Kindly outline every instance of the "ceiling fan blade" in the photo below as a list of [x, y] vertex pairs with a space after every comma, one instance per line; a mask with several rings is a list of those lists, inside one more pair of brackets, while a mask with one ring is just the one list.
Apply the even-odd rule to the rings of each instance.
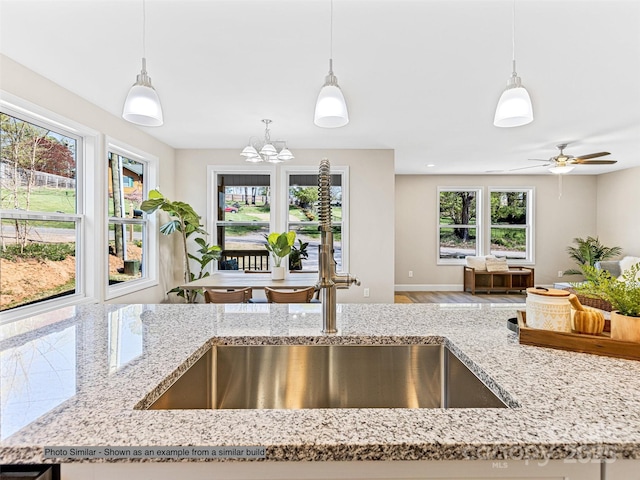
[[550, 165], [552, 164], [548, 163], [544, 165], [535, 165], [523, 167], [516, 168], [508, 170], [509, 171], [515, 171], [533, 168], [545, 167]]
[[588, 159], [595, 158], [607, 155], [610, 155], [610, 152], [597, 152], [599, 153], [595, 153], [584, 155], [580, 155], [582, 156], [575, 157], [575, 159], [580, 160], [584, 160]]
[[527, 159], [530, 161], [538, 161], [547, 162], [547, 163], [551, 161], [550, 159]]
[[583, 161], [579, 159], [573, 159], [578, 161], [576, 161], [571, 162], [571, 163], [583, 165], [601, 165], [614, 164], [618, 162], [614, 160], [589, 160]]

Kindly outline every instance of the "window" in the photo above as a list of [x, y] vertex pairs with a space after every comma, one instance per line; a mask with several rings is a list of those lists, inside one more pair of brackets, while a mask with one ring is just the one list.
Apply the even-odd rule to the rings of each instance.
[[150, 156], [114, 141], [109, 141], [106, 162], [108, 226], [107, 230], [108, 258], [106, 273], [108, 286], [107, 298], [112, 298], [119, 295], [144, 288], [155, 283], [155, 263], [157, 244], [157, 235], [155, 226], [155, 216], [148, 216], [139, 209], [141, 203], [148, 195], [149, 186], [154, 184], [156, 161]]
[[72, 296], [79, 297], [83, 292], [79, 254], [82, 250], [83, 204], [77, 180], [82, 166], [83, 138], [55, 123], [4, 107], [0, 115], [0, 211], [2, 219], [0, 223], [1, 250], [0, 277], [0, 311]]
[[490, 189], [490, 200], [491, 217], [490, 234], [490, 254], [497, 256], [527, 262], [533, 262], [533, 257], [531, 245], [531, 216], [533, 194], [532, 189]]
[[212, 189], [215, 193], [213, 223], [215, 232], [213, 242], [222, 248], [222, 257], [218, 264], [218, 270], [269, 270], [269, 254], [265, 247], [265, 238], [272, 230], [272, 200], [273, 180], [271, 171], [257, 170], [247, 171], [214, 171], [210, 178], [216, 188]]
[[[295, 261], [298, 255], [290, 256], [290, 269], [317, 271], [319, 267], [319, 254], [320, 238], [318, 212], [318, 168], [292, 167], [285, 169], [287, 192], [285, 208], [285, 231], [293, 230], [297, 233], [296, 248], [305, 247], [307, 258], [303, 253], [299, 263]], [[344, 167], [332, 167], [331, 182], [331, 216], [334, 239], [334, 255], [337, 271], [346, 271], [345, 259], [349, 257], [346, 253], [346, 215], [348, 211], [348, 196], [347, 185], [348, 169]]]
[[[272, 232], [297, 231], [296, 247], [300, 246], [297, 240], [307, 243], [308, 258], [302, 258], [302, 270], [318, 271], [318, 248], [320, 240], [317, 213], [317, 184], [318, 166], [243, 167], [210, 166], [209, 171], [209, 194], [211, 208], [208, 214], [210, 228], [214, 233], [213, 243], [221, 247], [223, 256], [217, 264], [218, 270], [268, 270], [271, 263], [264, 236]], [[348, 265], [348, 167], [332, 167], [332, 224], [334, 232], [334, 245], [338, 271], [346, 271]]]
[[438, 188], [438, 264], [461, 263], [466, 256], [479, 255], [482, 247], [479, 236], [481, 229], [479, 212], [481, 212], [481, 189], [457, 188]]

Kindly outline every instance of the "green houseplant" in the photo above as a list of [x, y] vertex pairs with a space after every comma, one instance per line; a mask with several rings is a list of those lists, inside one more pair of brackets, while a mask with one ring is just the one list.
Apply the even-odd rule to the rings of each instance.
[[583, 275], [587, 280], [591, 280], [591, 269], [584, 269], [585, 266], [593, 267], [596, 262], [602, 261], [614, 258], [621, 255], [622, 249], [619, 247], [606, 247], [600, 242], [598, 237], [593, 237], [589, 236], [585, 239], [579, 238], [574, 238], [573, 241], [577, 246], [569, 246], [566, 250], [570, 257], [579, 265], [579, 269], [570, 269], [565, 271], [563, 275]]
[[640, 264], [636, 264], [624, 272], [621, 279], [613, 278], [609, 272], [600, 270], [590, 266], [583, 266], [589, 279], [585, 283], [573, 285], [576, 291], [608, 301], [614, 309], [611, 314], [611, 335], [612, 339], [640, 342]]
[[272, 268], [272, 277], [275, 279], [280, 279], [284, 278], [284, 267], [281, 266], [282, 259], [290, 253], [295, 242], [296, 234], [293, 230], [288, 232], [276, 233], [275, 232], [264, 236], [267, 241], [266, 248], [270, 253], [274, 261], [274, 265]]
[[[200, 223], [201, 218], [188, 203], [177, 201], [171, 201], [165, 197], [157, 190], [150, 190], [148, 199], [143, 201], [140, 208], [148, 214], [153, 214], [157, 209], [169, 213], [170, 219], [160, 227], [160, 232], [165, 235], [170, 235], [176, 232], [180, 233], [182, 242], [184, 263], [184, 279], [186, 283], [208, 276], [209, 272], [204, 270], [210, 262], [219, 260], [221, 255], [221, 247], [207, 244], [204, 236], [208, 235]], [[195, 303], [197, 296], [203, 294], [203, 289], [187, 289], [176, 287], [166, 293], [175, 293], [189, 303]], [[189, 253], [188, 240], [191, 236], [198, 247], [194, 253]], [[190, 259], [198, 263], [199, 269], [197, 276], [191, 271]], [[201, 236], [193, 236], [200, 233]]]
[[291, 251], [289, 255], [289, 266], [290, 270], [302, 270], [302, 260], [308, 258], [309, 256], [307, 249], [308, 245], [308, 242], [302, 242], [302, 240], [298, 239], [298, 246], [294, 245], [291, 247]]

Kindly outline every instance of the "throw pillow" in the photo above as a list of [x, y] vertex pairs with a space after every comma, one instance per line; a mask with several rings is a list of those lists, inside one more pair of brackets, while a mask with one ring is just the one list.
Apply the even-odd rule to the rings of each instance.
[[499, 259], [486, 259], [486, 265], [487, 271], [491, 273], [494, 272], [499, 272], [508, 271], [509, 269], [506, 259]]
[[464, 258], [466, 258], [466, 262], [467, 266], [473, 268], [477, 271], [486, 271], [485, 257], [479, 256], [468, 256]]
[[[621, 274], [619, 278], [617, 279], [622, 280], [624, 280], [622, 276], [626, 270], [630, 269], [634, 264], [639, 263], [640, 263], [640, 257], [625, 256], [621, 261], [620, 259], [620, 266]], [[636, 280], [640, 280], [640, 274], [636, 275]]]

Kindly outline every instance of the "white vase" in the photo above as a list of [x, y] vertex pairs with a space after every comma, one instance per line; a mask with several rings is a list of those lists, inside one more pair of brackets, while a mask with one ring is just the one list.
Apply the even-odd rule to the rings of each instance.
[[283, 280], [285, 276], [285, 267], [281, 266], [275, 266], [271, 268], [272, 272], [272, 279], [275, 280]]

